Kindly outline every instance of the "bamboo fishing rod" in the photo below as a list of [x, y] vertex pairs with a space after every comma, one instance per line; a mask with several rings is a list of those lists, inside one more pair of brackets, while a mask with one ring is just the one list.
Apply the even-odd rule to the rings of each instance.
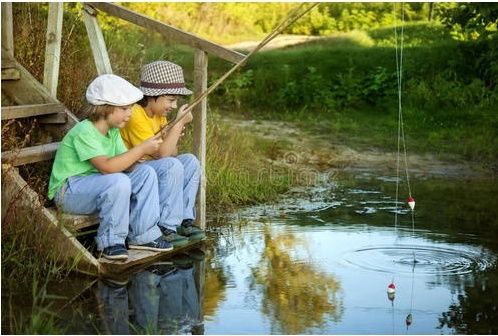
[[235, 71], [239, 68], [254, 54], [261, 49], [283, 31], [289, 27], [320, 3], [313, 3], [308, 7], [304, 9], [301, 13], [297, 13], [306, 5], [302, 3], [291, 11], [284, 20], [279, 23], [256, 47], [233, 67], [221, 77], [205, 91], [197, 97], [194, 100], [181, 115], [176, 118], [171, 122], [161, 127], [159, 131], [156, 132], [153, 138], [159, 138], [162, 134], [162, 132], [166, 132], [169, 130], [181, 120], [189, 113], [205, 98]]

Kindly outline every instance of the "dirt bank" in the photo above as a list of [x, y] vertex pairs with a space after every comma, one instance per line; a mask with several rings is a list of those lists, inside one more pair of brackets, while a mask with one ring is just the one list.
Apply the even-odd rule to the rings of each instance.
[[[332, 168], [348, 170], [354, 170], [368, 168], [384, 169], [388, 172], [395, 174], [397, 163], [397, 156], [395, 152], [386, 152], [374, 147], [366, 149], [358, 149], [334, 142], [333, 134], [315, 134], [301, 129], [291, 122], [268, 121], [238, 120], [225, 118], [224, 120], [237, 127], [247, 130], [251, 133], [267, 139], [287, 145], [288, 150], [280, 151], [268, 161], [275, 165], [286, 166], [292, 165], [298, 168], [312, 167], [323, 173]], [[420, 154], [408, 153], [407, 160], [410, 174], [414, 174], [419, 176], [476, 177], [489, 175], [489, 173], [476, 165], [455, 157], [444, 160], [433, 154]], [[404, 158], [402, 155], [400, 164], [404, 168]]]
[[[299, 44], [313, 40], [324, 38], [320, 36], [296, 35], [279, 35], [271, 41], [264, 47], [260, 50], [268, 50], [286, 47], [287, 46], [295, 45]], [[232, 49], [252, 51], [261, 41], [244, 41], [233, 44], [226, 45], [227, 48]]]

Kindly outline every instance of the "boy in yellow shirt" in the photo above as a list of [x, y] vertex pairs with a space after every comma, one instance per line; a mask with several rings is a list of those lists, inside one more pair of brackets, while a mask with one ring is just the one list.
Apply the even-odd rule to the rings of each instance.
[[[195, 200], [200, 178], [200, 167], [199, 162], [193, 154], [184, 154], [178, 155], [177, 144], [183, 132], [185, 125], [191, 122], [193, 118], [190, 113], [162, 135], [163, 140], [156, 152], [143, 158], [145, 164], [150, 165], [157, 173], [159, 185], [160, 218], [159, 225], [165, 240], [176, 246], [184, 245], [190, 240], [201, 239], [205, 237], [205, 233], [193, 224], [195, 217]], [[125, 127], [120, 130], [124, 142], [128, 149], [134, 148], [158, 132], [162, 126], [168, 123], [166, 117], [172, 110], [177, 108], [177, 100], [179, 95], [189, 95], [193, 93], [185, 87], [182, 67], [167, 61], [157, 61], [146, 65], [142, 71], [140, 87], [144, 95], [143, 99], [133, 106], [131, 116]], [[182, 115], [188, 105], [186, 104], [180, 107], [178, 115]]]

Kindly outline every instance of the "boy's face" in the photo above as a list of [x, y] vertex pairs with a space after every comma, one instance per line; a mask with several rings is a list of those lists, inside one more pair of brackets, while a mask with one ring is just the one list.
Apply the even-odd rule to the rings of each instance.
[[154, 115], [165, 116], [167, 116], [172, 110], [177, 108], [177, 97], [173, 95], [162, 95], [155, 99], [150, 99], [148, 103], [148, 108], [150, 105], [150, 108]]
[[106, 119], [107, 122], [110, 128], [111, 127], [123, 128], [130, 118], [132, 105], [127, 105], [125, 106], [119, 106], [113, 107], [113, 112], [108, 115]]

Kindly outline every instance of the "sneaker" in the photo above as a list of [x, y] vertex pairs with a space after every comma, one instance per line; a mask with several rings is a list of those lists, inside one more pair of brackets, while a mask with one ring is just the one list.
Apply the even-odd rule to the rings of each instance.
[[190, 256], [184, 253], [180, 254], [177, 254], [173, 256], [172, 261], [174, 265], [175, 266], [179, 269], [187, 269], [193, 267], [194, 261]]
[[204, 260], [205, 256], [205, 252], [201, 250], [196, 248], [188, 251], [186, 253], [192, 260], [196, 261], [200, 261]]
[[173, 230], [167, 228], [161, 227], [160, 226], [161, 231], [163, 234], [163, 239], [168, 242], [173, 246], [175, 247], [182, 246], [188, 244], [188, 238], [184, 236], [180, 235]]
[[134, 244], [130, 243], [129, 245], [130, 249], [146, 250], [160, 252], [170, 251], [173, 250], [173, 246], [162, 238], [163, 237], [160, 237], [155, 240], [149, 243], [143, 244], [142, 245]]
[[185, 219], [177, 229], [178, 233], [189, 238], [189, 240], [197, 240], [205, 238], [205, 232], [193, 224], [193, 219]]
[[125, 246], [121, 244], [117, 244], [117, 245], [110, 246], [103, 249], [102, 254], [102, 256], [108, 259], [113, 260], [127, 260], [128, 258], [128, 252]]
[[148, 267], [146, 270], [154, 274], [162, 276], [167, 276], [176, 272], [177, 268], [171, 263], [167, 264], [163, 263], [155, 263]]

